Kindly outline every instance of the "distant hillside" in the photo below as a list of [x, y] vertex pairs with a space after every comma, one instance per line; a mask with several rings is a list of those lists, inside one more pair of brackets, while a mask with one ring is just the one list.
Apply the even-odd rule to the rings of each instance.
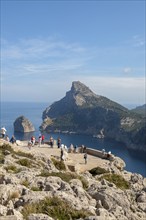
[[131, 111], [145, 116], [146, 118], [146, 104], [145, 104], [141, 106], [139, 106], [137, 107], [131, 110]]
[[85, 134], [90, 134], [99, 137], [112, 138], [116, 140], [124, 142], [129, 147], [135, 149], [139, 149], [146, 150], [145, 129], [145, 122], [142, 116], [136, 113], [131, 111], [119, 104], [103, 96], [96, 95], [86, 86], [78, 81], [72, 83], [71, 90], [67, 92], [65, 97], [49, 106], [43, 113], [43, 122], [40, 129], [48, 132], [51, 131], [69, 132], [71, 133], [73, 132]]

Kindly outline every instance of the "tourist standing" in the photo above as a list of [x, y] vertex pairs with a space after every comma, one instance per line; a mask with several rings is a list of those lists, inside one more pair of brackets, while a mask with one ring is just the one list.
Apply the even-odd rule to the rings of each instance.
[[61, 147], [61, 151], [60, 154], [61, 152], [60, 157], [61, 161], [64, 160], [64, 152], [63, 147]]
[[28, 141], [28, 148], [31, 149], [32, 145], [32, 141], [30, 141], [32, 140]]
[[58, 148], [62, 147], [61, 146], [61, 138], [59, 137], [58, 136], [57, 143]]
[[32, 146], [36, 145], [35, 144], [35, 137], [33, 135], [31, 138]]
[[74, 153], [77, 153], [78, 151], [78, 146], [76, 145], [74, 145]]
[[2, 137], [3, 138], [4, 138], [7, 130], [6, 131], [5, 127], [2, 127], [0, 132]]
[[16, 139], [14, 135], [13, 134], [10, 140], [10, 141], [12, 144], [16, 143]]
[[9, 136], [7, 135], [6, 134], [5, 140], [9, 142], [10, 140]]
[[74, 151], [74, 147], [72, 143], [69, 148], [69, 153], [73, 153]]
[[105, 158], [105, 153], [106, 155], [105, 150], [105, 149], [102, 149], [102, 158]]
[[39, 147], [41, 147], [42, 139], [41, 133], [39, 136]]
[[42, 142], [40, 143], [44, 144], [45, 136], [44, 135], [40, 136], [42, 137]]
[[85, 164], [87, 164], [87, 153], [85, 153], [84, 156]]
[[50, 144], [51, 148], [53, 148], [54, 142], [54, 140], [52, 136], [50, 138]]
[[110, 150], [107, 154], [107, 159], [109, 159], [110, 161], [111, 157], [111, 152]]

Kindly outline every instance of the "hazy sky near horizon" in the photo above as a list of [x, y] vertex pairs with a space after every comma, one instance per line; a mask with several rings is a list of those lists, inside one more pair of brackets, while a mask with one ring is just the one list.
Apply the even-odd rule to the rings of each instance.
[[145, 103], [145, 31], [145, 0], [114, 1], [110, 0], [104, 1], [61, 1], [36, 1], [38, 0], [29, 1], [1, 0], [1, 97], [1, 101], [21, 101], [44, 102], [51, 102], [56, 101], [65, 96], [66, 91], [70, 91], [72, 81], [80, 81], [90, 88], [95, 93], [106, 97], [121, 104], [134, 104], [141, 105]]

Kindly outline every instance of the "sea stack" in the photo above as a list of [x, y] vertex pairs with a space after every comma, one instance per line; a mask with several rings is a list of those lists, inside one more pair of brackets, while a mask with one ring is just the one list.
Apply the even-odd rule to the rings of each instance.
[[28, 119], [23, 116], [21, 116], [17, 118], [14, 123], [14, 130], [15, 132], [19, 132], [24, 133], [31, 132], [35, 131], [35, 129], [33, 125]]

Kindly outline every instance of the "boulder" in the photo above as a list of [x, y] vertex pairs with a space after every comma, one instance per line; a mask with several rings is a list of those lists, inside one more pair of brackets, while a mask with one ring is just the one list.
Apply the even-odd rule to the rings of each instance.
[[35, 129], [33, 125], [28, 119], [23, 116], [21, 116], [17, 118], [14, 123], [14, 131], [17, 132], [25, 133], [30, 132], [34, 132], [35, 130]]

